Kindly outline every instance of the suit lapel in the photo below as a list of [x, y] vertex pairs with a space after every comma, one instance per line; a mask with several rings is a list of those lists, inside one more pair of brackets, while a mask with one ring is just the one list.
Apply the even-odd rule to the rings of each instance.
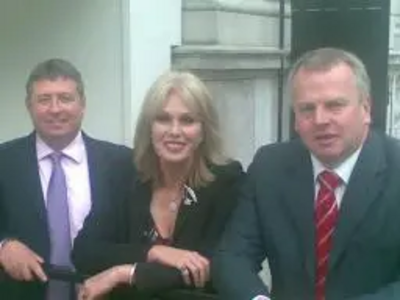
[[93, 203], [93, 199], [98, 199], [103, 193], [98, 190], [105, 184], [101, 182], [102, 177], [101, 175], [101, 166], [104, 164], [101, 164], [102, 160], [100, 149], [95, 145], [95, 141], [90, 138], [86, 134], [82, 133], [83, 138], [85, 145], [87, 157], [88, 164], [89, 178], [91, 193], [91, 200]]
[[[174, 234], [174, 238], [175, 240], [179, 239], [179, 237], [188, 220], [196, 216], [189, 217], [192, 213], [196, 211], [196, 207], [200, 204], [197, 202], [192, 202], [186, 203], [185, 199], [183, 199], [183, 201], [181, 205], [180, 206], [175, 225]], [[197, 198], [197, 201], [199, 201], [199, 197], [202, 197], [202, 193], [198, 190], [194, 190], [194, 192]]]
[[[135, 199], [128, 198], [127, 200], [129, 204], [127, 207], [129, 207], [129, 211], [127, 212], [129, 224], [128, 228], [128, 232], [129, 240], [133, 241], [137, 240], [139, 234], [139, 238], [146, 237], [145, 241], [151, 240], [153, 233], [152, 234], [154, 224], [150, 210], [152, 194], [151, 182], [142, 182], [138, 177], [132, 183], [131, 190], [129, 194]], [[138, 228], [138, 224], [141, 224], [142, 228]]]
[[335, 230], [333, 247], [330, 256], [330, 268], [333, 268], [346, 249], [346, 245], [349, 241], [358, 225], [363, 221], [366, 213], [373, 202], [378, 198], [377, 196], [383, 186], [382, 182], [383, 178], [383, 172], [386, 167], [384, 152], [382, 148], [382, 143], [377, 135], [371, 132], [367, 140], [364, 145], [353, 171], [344, 195], [341, 204], [338, 222]]
[[295, 142], [297, 147], [293, 152], [294, 159], [287, 169], [285, 179], [288, 182], [283, 183], [284, 200], [290, 216], [293, 222], [293, 226], [298, 232], [297, 237], [304, 253], [303, 252], [303, 257], [305, 257], [305, 267], [309, 274], [313, 282], [315, 274], [314, 228], [314, 183], [312, 167], [309, 153], [300, 142]]
[[39, 164], [36, 151], [36, 144], [35, 133], [32, 133], [27, 137], [26, 142], [26, 147], [24, 147], [20, 158], [20, 162], [24, 162], [22, 168], [26, 173], [26, 183], [23, 187], [27, 189], [27, 194], [28, 198], [32, 199], [33, 203], [35, 207], [39, 217], [43, 223], [43, 224], [47, 224], [47, 215], [42, 187], [39, 172]]

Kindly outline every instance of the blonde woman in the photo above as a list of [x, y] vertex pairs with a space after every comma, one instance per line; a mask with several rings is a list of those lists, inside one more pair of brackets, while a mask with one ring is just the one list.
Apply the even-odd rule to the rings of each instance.
[[219, 134], [218, 119], [210, 94], [204, 84], [195, 76], [189, 73], [171, 71], [161, 76], [148, 91], [138, 122], [134, 142], [134, 169], [124, 175], [114, 174], [114, 202], [101, 205], [91, 213], [75, 242], [73, 259], [78, 270], [90, 274], [101, 272], [85, 281], [80, 292], [80, 299], [95, 299], [100, 296], [107, 295], [120, 299], [143, 299], [166, 290], [185, 287], [210, 289], [210, 258], [222, 232], [226, 221], [235, 205], [239, 184], [243, 174], [241, 165], [236, 161], [232, 161], [224, 155]]

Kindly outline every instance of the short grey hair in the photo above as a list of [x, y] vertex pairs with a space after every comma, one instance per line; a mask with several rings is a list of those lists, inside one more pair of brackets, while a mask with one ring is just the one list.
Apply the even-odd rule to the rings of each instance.
[[151, 180], [156, 183], [160, 183], [160, 172], [158, 164], [158, 158], [154, 150], [152, 142], [151, 131], [152, 125], [157, 116], [162, 110], [167, 100], [171, 93], [176, 92], [190, 111], [195, 113], [202, 125], [203, 138], [196, 151], [193, 165], [189, 173], [188, 184], [195, 188], [206, 184], [214, 179], [214, 176], [209, 168], [211, 164], [218, 165], [225, 164], [228, 160], [223, 152], [222, 145], [222, 141], [220, 137], [218, 116], [212, 102], [212, 98], [204, 83], [196, 76], [188, 72], [172, 71], [168, 71], [162, 75], [155, 81], [146, 94], [138, 120], [134, 140], [134, 158], [137, 169], [141, 175], [143, 181]]
[[302, 55], [293, 65], [288, 76], [288, 87], [290, 92], [292, 92], [294, 78], [300, 69], [304, 69], [314, 71], [327, 71], [341, 63], [348, 65], [352, 71], [358, 88], [361, 95], [369, 98], [371, 89], [370, 84], [370, 78], [367, 72], [366, 66], [364, 64], [355, 54], [345, 50], [337, 48], [320, 48], [309, 51]]

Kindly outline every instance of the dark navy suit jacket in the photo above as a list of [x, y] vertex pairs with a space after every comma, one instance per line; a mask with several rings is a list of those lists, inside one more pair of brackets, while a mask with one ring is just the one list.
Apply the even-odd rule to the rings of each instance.
[[[47, 261], [49, 260], [50, 246], [46, 215], [46, 211], [39, 174], [36, 147], [35, 132], [28, 136], [13, 140], [0, 145], [0, 240], [7, 238], [13, 238], [17, 239], [26, 245]], [[129, 148], [93, 139], [83, 134], [87, 152], [92, 202], [92, 207], [103, 201], [110, 195], [108, 181], [110, 168], [115, 164], [123, 166], [119, 161], [125, 161], [125, 164], [129, 164], [131, 159], [131, 152]], [[25, 299], [40, 300], [44, 299], [45, 285], [37, 283], [24, 283], [3, 279], [0, 283], [0, 299], [15, 300], [21, 300]]]

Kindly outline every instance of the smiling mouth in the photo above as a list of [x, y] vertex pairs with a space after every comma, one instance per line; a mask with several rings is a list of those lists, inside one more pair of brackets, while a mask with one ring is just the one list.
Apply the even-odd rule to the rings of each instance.
[[65, 122], [60, 121], [58, 122], [48, 122], [47, 124], [51, 126], [55, 126], [56, 127], [61, 126], [65, 124]]
[[178, 151], [184, 148], [185, 147], [185, 143], [175, 142], [167, 142], [163, 144], [166, 146], [165, 147], [170, 150], [174, 151]]

